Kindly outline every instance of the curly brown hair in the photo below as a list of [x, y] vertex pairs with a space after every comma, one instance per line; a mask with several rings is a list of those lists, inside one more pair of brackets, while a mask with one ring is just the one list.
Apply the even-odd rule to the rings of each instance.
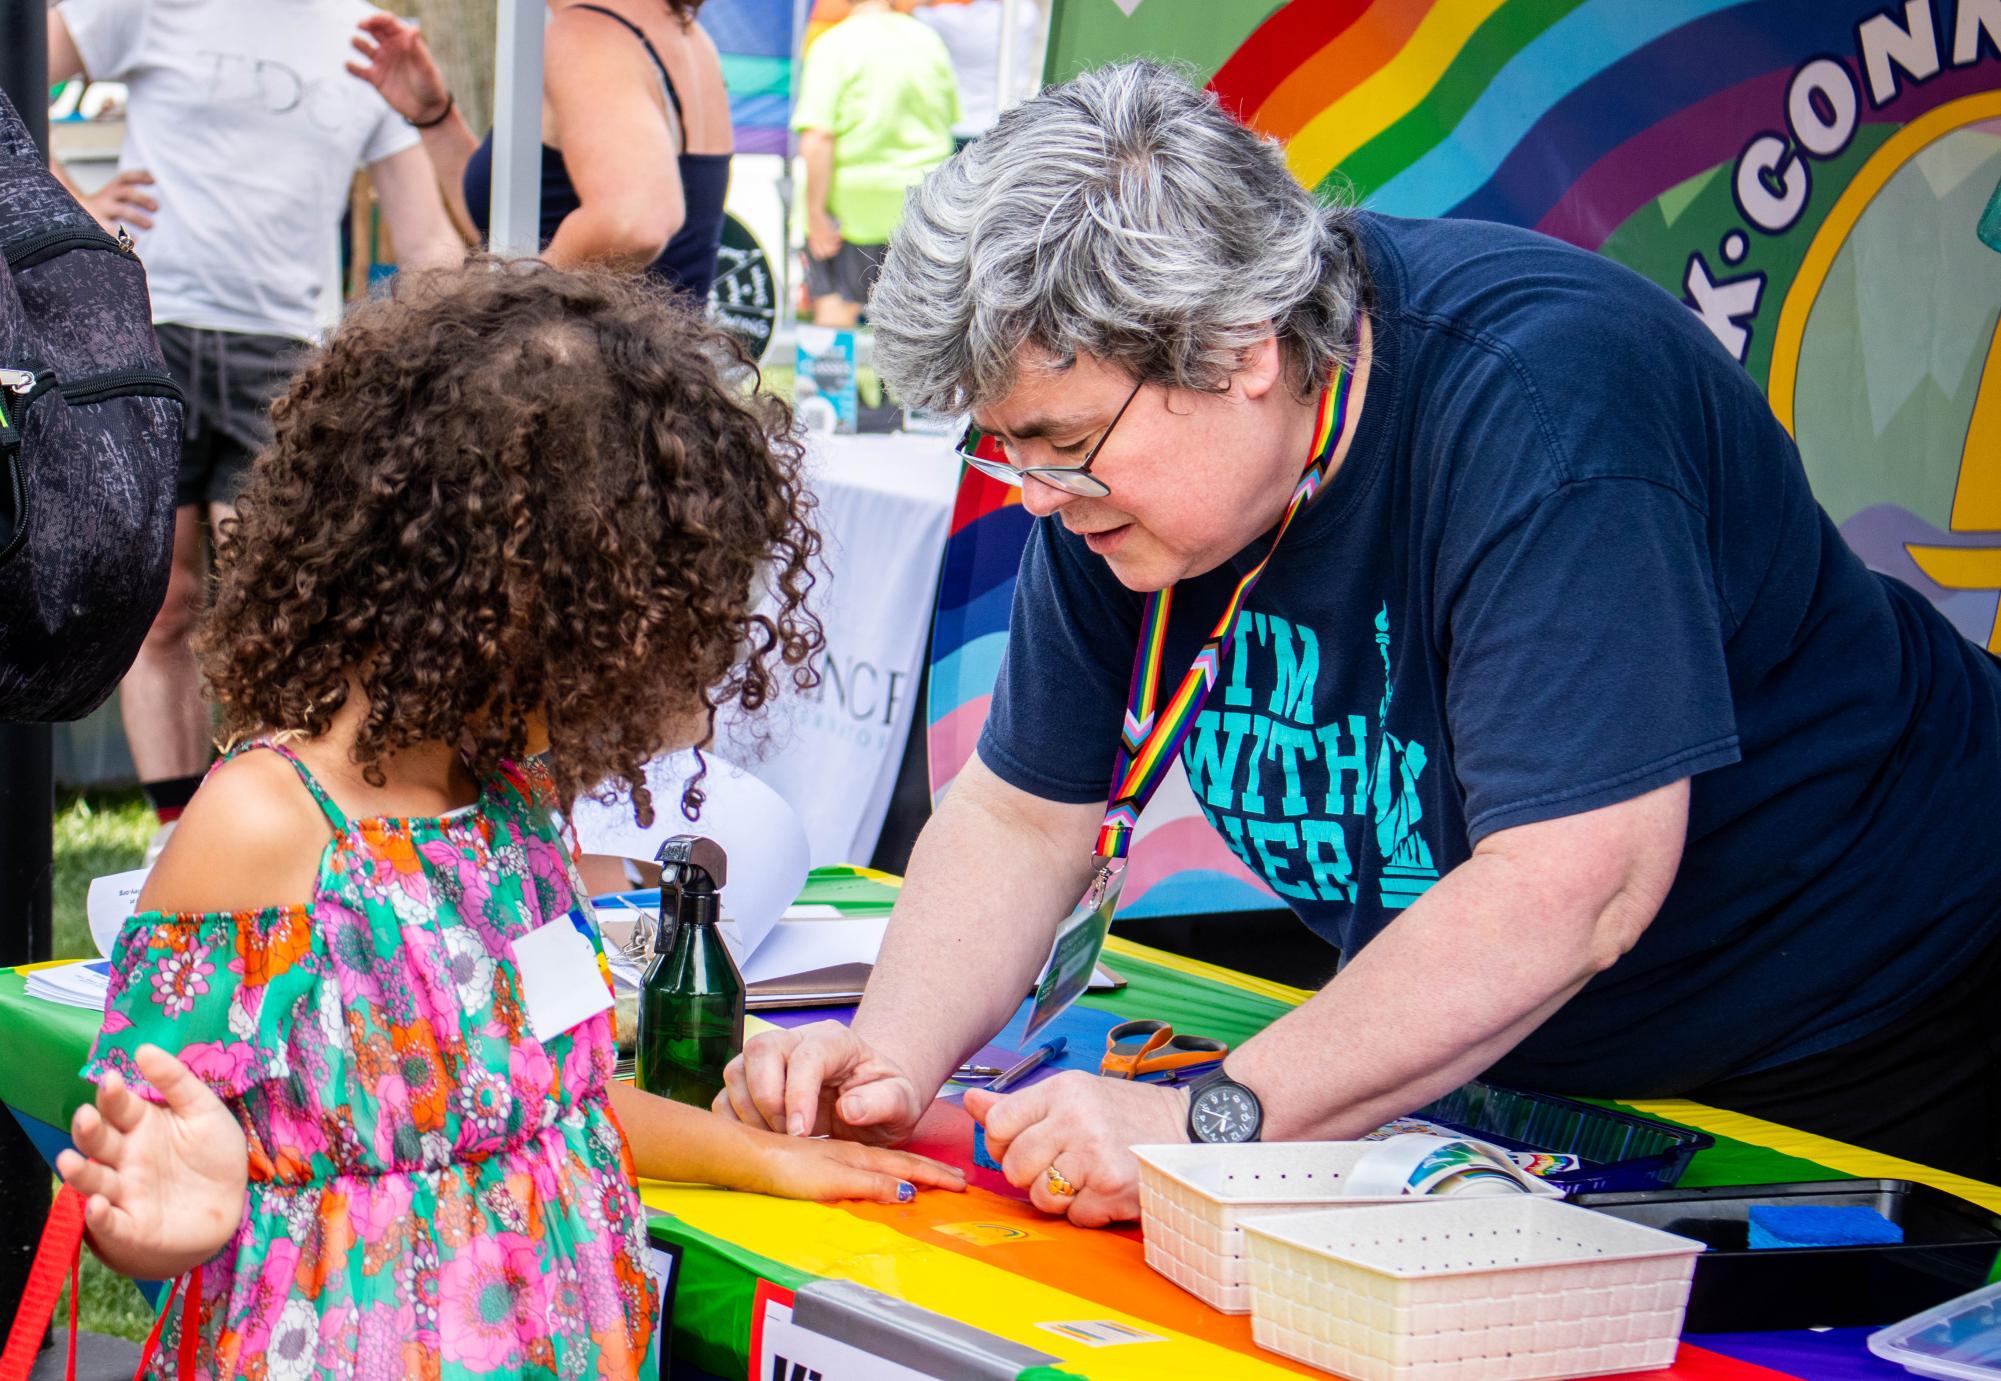
[[[276, 431], [218, 539], [216, 588], [195, 643], [229, 732], [325, 731], [356, 678], [368, 704], [352, 757], [377, 786], [385, 753], [429, 740], [459, 744], [476, 773], [527, 751], [527, 714], [546, 716], [554, 776], [564, 802], [599, 787], [628, 789], [641, 824], [654, 819], [643, 766], [699, 715], [712, 731], [720, 707], [757, 711], [789, 679], [807, 688], [824, 635], [804, 605], [819, 548], [788, 408], [733, 381], [755, 373], [740, 347], [658, 286], [601, 272], [558, 272], [536, 262], [477, 259], [462, 270], [399, 275], [390, 296], [357, 308], [303, 367], [272, 412]], [[682, 800], [691, 816], [702, 800], [696, 778]]]

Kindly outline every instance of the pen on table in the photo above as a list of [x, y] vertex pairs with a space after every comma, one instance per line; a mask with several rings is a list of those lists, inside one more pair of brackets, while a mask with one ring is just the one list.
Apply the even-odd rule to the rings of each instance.
[[992, 1079], [988, 1086], [988, 1092], [1004, 1092], [1041, 1065], [1063, 1053], [1067, 1045], [1066, 1037], [1058, 1037], [1027, 1053], [1019, 1062]]

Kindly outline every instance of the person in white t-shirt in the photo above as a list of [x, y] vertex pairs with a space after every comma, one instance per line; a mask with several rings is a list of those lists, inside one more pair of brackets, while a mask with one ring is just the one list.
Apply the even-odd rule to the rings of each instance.
[[[951, 130], [960, 147], [991, 127], [1000, 113], [999, 71], [1000, 51], [1008, 7], [1003, 0], [923, 0], [911, 15], [938, 34], [946, 45], [959, 85], [961, 115]], [[1015, 8], [1015, 61], [1008, 105], [1036, 93], [1042, 64], [1042, 9], [1036, 0], [1019, 0]]]
[[109, 231], [129, 231], [147, 272], [161, 353], [187, 396], [171, 576], [165, 602], [121, 688], [121, 712], [136, 767], [164, 830], [191, 796], [208, 761], [210, 726], [187, 641], [205, 579], [203, 528], [227, 516], [253, 456], [269, 440], [269, 403], [283, 391], [303, 344], [316, 334], [353, 172], [366, 166], [403, 266], [456, 265], [465, 249], [447, 216], [416, 129], [389, 109], [376, 89], [345, 71], [349, 40], [359, 21], [379, 11], [360, 0], [63, 0], [48, 16], [49, 79], [84, 76], [128, 85], [126, 132], [118, 173], [103, 189], [79, 199]]

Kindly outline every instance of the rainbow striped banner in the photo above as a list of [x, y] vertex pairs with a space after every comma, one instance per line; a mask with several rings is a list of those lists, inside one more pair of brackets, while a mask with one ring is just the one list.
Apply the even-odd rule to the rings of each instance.
[[[1793, 430], [1818, 498], [1864, 560], [1927, 594], [1968, 638], [2001, 650], [2001, 261], [1976, 232], [1983, 221], [2001, 226], [2001, 16], [1977, 0], [1222, 0], [1066, 0], [1052, 11], [1048, 79], [1139, 53], [1177, 60], [1201, 74], [1238, 117], [1286, 143], [1292, 169], [1306, 185], [1392, 215], [1481, 217], [1533, 227], [1626, 263], [1686, 303], [1767, 390], [1779, 419]], [[934, 794], [970, 756], [995, 679], [1027, 516], [1005, 486], [969, 474], [954, 519], [934, 639], [930, 739]], [[1122, 915], [1208, 913], [1278, 905], [1209, 828], [1175, 771], [1136, 829]]]
[[785, 154], [789, 148], [789, 124], [793, 97], [797, 7], [794, 0], [712, 0], [701, 9], [700, 22], [718, 48], [730, 101], [735, 150], [747, 154]]

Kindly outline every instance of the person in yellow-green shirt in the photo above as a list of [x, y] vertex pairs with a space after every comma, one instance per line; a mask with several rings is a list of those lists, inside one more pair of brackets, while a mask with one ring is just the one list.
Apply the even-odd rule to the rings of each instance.
[[889, 240], [900, 219], [906, 191], [954, 151], [951, 130], [960, 113], [957, 83], [946, 47], [934, 32], [883, 0], [856, 0], [848, 17], [818, 38], [807, 51], [793, 123], [805, 162], [808, 217], [807, 268], [815, 324], [850, 328], [857, 324]]

